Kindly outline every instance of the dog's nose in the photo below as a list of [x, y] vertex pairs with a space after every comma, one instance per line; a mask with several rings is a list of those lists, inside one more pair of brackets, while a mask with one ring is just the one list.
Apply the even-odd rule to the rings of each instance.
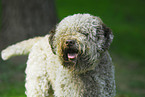
[[67, 40], [66, 43], [67, 46], [73, 46], [75, 44], [75, 40]]

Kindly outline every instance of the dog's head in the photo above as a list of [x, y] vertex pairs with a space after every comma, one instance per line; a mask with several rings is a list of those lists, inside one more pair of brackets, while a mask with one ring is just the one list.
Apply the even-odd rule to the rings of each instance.
[[113, 37], [111, 30], [107, 27], [105, 25], [99, 17], [92, 16], [89, 14], [74, 14], [76, 15], [66, 17], [57, 25], [55, 30], [51, 32], [50, 42], [53, 52], [61, 58], [62, 62], [62, 63], [65, 67], [75, 70], [73, 71], [81, 72], [93, 69], [94, 67], [97, 63], [101, 53], [105, 52], [109, 47], [112, 41]]

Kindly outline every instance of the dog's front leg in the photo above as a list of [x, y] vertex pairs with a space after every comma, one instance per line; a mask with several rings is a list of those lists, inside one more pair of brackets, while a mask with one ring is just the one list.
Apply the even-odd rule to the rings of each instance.
[[35, 44], [33, 48], [32, 49], [32, 50], [29, 55], [26, 69], [26, 93], [27, 97], [47, 97], [48, 95], [48, 91], [50, 84], [49, 86], [48, 78], [49, 76], [46, 71], [47, 71], [46, 68], [47, 62], [46, 64], [47, 60], [46, 62], [47, 57], [44, 52], [44, 50], [41, 50], [44, 48], [38, 43], [36, 44]]

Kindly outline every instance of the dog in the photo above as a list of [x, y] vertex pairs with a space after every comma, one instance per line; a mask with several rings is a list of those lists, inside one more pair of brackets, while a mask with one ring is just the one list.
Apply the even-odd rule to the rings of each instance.
[[75, 14], [65, 18], [58, 24], [54, 30], [50, 31], [50, 34], [43, 37], [37, 37], [27, 40], [21, 42], [13, 45], [9, 47], [2, 51], [2, 58], [5, 60], [13, 56], [20, 55], [24, 55], [29, 54], [27, 64], [26, 71], [26, 95], [29, 97], [87, 97], [115, 97], [115, 88], [114, 67], [110, 56], [108, 50], [113, 39], [113, 35], [111, 29], [106, 26], [100, 18], [89, 14]]

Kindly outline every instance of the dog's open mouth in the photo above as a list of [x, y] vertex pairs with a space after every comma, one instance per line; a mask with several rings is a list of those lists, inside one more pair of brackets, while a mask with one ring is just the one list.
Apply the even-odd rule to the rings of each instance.
[[73, 48], [66, 48], [64, 52], [64, 60], [67, 61], [71, 62], [72, 60], [72, 62], [76, 61], [76, 60], [78, 56], [78, 50]]

